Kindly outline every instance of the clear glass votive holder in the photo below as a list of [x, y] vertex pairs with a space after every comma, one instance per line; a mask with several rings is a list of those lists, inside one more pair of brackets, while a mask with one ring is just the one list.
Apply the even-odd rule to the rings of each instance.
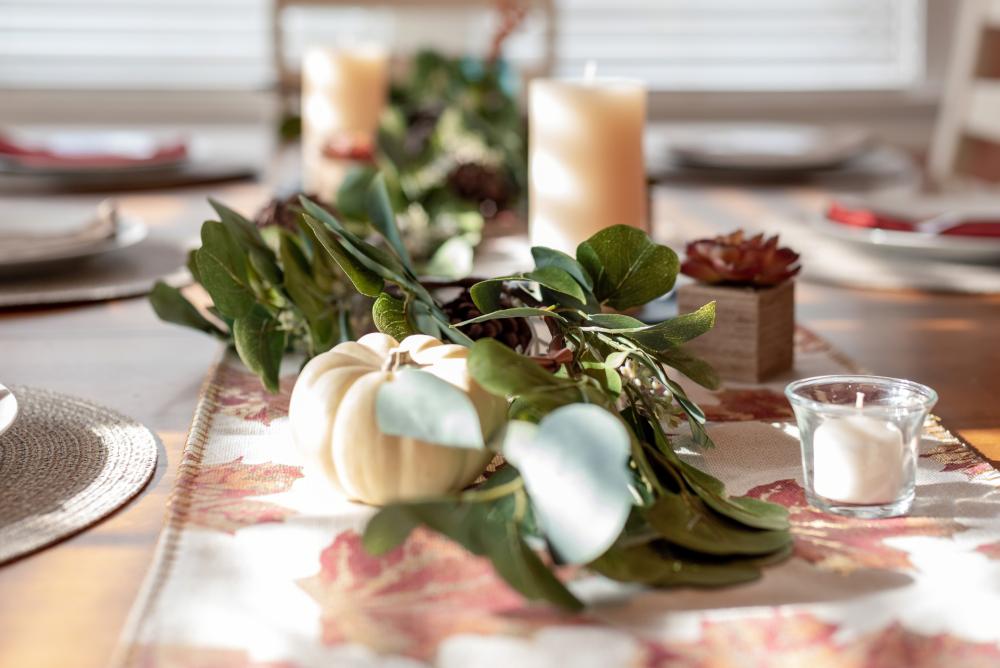
[[914, 500], [917, 454], [924, 422], [938, 399], [934, 390], [911, 381], [878, 376], [856, 375], [832, 375], [804, 379], [789, 384], [784, 391], [795, 412], [800, 434], [806, 498], [812, 506], [836, 514], [869, 519], [906, 515]]

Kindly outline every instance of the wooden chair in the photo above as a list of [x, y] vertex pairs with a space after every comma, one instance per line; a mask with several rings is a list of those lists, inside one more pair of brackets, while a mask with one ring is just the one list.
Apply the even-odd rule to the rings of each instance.
[[956, 29], [951, 64], [928, 162], [931, 181], [938, 186], [974, 181], [1000, 184], [1000, 0], [963, 0]]
[[[283, 100], [297, 95], [300, 85], [300, 71], [289, 67], [285, 57], [286, 36], [282, 23], [283, 12], [292, 7], [356, 7], [368, 9], [443, 8], [465, 9], [478, 7], [488, 10], [497, 6], [497, 0], [273, 0], [272, 32], [273, 54], [278, 88]], [[555, 49], [556, 39], [556, 12], [554, 0], [521, 0], [526, 9], [538, 12], [545, 22], [542, 37], [543, 42], [541, 58], [537, 65], [520, 72], [526, 81], [532, 77], [546, 75], [553, 71], [556, 57]]]

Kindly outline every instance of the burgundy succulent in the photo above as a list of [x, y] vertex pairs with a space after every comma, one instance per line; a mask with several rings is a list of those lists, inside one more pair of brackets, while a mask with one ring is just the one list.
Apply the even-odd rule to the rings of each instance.
[[788, 248], [778, 248], [778, 235], [766, 239], [760, 234], [747, 238], [742, 230], [713, 238], [696, 240], [688, 244], [686, 250], [687, 256], [680, 269], [683, 273], [703, 283], [738, 286], [759, 287], [775, 286], [795, 276], [801, 268], [798, 264], [799, 255]]

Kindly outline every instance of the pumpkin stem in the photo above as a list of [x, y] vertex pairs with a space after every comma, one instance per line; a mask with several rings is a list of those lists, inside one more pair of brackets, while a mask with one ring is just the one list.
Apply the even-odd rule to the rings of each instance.
[[392, 372], [397, 370], [402, 367], [414, 365], [414, 360], [406, 350], [398, 349], [393, 349], [385, 360], [382, 367], [382, 371]]

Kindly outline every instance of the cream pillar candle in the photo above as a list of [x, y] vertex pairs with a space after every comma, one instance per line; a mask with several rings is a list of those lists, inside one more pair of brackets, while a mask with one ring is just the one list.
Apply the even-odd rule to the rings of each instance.
[[529, 86], [529, 211], [531, 244], [555, 248], [573, 255], [578, 244], [602, 229], [618, 223], [643, 229], [647, 227], [647, 191], [643, 152], [643, 133], [646, 115], [646, 88], [638, 81], [594, 78], [591, 70], [585, 78], [577, 80], [536, 79]]
[[373, 147], [380, 117], [385, 105], [389, 82], [389, 60], [387, 52], [379, 46], [337, 49], [317, 47], [307, 50], [303, 61], [301, 114], [302, 118], [303, 182], [306, 191], [318, 193], [323, 199], [332, 199], [347, 168], [346, 162], [324, 156], [324, 149], [332, 143], [350, 149], [362, 146]]

